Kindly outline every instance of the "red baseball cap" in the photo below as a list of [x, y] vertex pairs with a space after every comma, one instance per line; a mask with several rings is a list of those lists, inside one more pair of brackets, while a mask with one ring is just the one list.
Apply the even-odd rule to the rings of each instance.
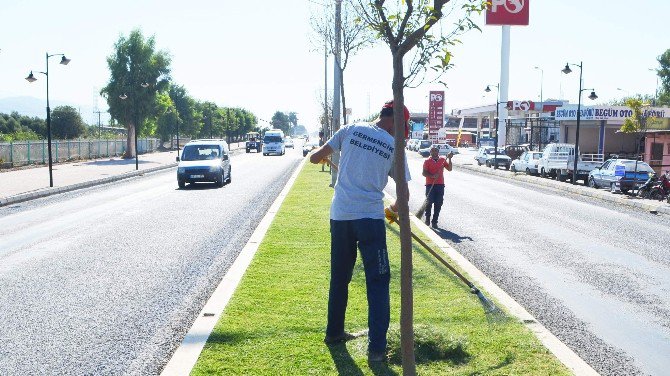
[[[409, 138], [409, 126], [408, 122], [410, 118], [410, 113], [406, 106], [403, 106], [404, 117], [405, 123], [405, 138]], [[393, 108], [393, 100], [391, 100], [386, 102], [383, 106], [383, 108]]]

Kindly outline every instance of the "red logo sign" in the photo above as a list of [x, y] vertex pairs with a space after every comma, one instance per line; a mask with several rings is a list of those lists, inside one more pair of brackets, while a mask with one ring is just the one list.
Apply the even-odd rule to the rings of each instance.
[[443, 127], [444, 123], [444, 91], [430, 91], [429, 96], [429, 110], [428, 117], [429, 135], [429, 139], [435, 142], [437, 141], [438, 134], [438, 130]]
[[535, 108], [535, 103], [529, 100], [530, 101], [508, 101], [507, 104], [507, 109], [509, 110], [524, 111], [534, 110]]
[[520, 25], [525, 26], [529, 25], [529, 0], [490, 0], [491, 5], [488, 7], [486, 15], [486, 25]]

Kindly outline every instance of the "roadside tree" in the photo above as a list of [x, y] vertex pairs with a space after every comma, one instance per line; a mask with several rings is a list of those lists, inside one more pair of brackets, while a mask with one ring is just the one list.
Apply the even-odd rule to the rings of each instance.
[[660, 67], [657, 71], [657, 75], [661, 80], [661, 89], [658, 95], [658, 105], [670, 105], [670, 49], [667, 49], [664, 53], [657, 58]]
[[68, 106], [60, 106], [53, 109], [51, 116], [51, 125], [53, 134], [55, 138], [66, 139], [73, 139], [82, 135], [85, 131], [85, 125], [78, 111], [74, 107]]
[[166, 89], [168, 85], [170, 69], [170, 58], [165, 51], [156, 51], [154, 36], [145, 39], [140, 29], [135, 29], [127, 37], [122, 35], [114, 46], [115, 52], [106, 59], [110, 72], [110, 79], [107, 85], [100, 92], [106, 97], [110, 115], [126, 127], [128, 131], [127, 144], [125, 158], [135, 157], [134, 137], [136, 132], [140, 132], [142, 127], [150, 117], [154, 117], [156, 94]]
[[[436, 81], [441, 74], [452, 66], [450, 48], [458, 42], [457, 36], [467, 31], [479, 28], [470, 17], [474, 13], [480, 13], [485, 9], [487, 2], [479, 0], [452, 1], [448, 0], [404, 0], [403, 2], [379, 0], [357, 0], [357, 9], [361, 22], [376, 32], [377, 37], [386, 43], [390, 50], [393, 69], [392, 85], [394, 106], [394, 133], [401, 136], [405, 134], [403, 114], [404, 87], [422, 83], [426, 78], [430, 78], [429, 73], [434, 73]], [[409, 215], [407, 182], [405, 178], [405, 163], [396, 163], [395, 168], [397, 201], [398, 205], [401, 245], [401, 340], [403, 375], [416, 375], [416, 368], [414, 354], [412, 270], [412, 248]], [[395, 137], [394, 159], [401, 162], [405, 158], [404, 137]], [[440, 27], [434, 27], [446, 15], [457, 17], [449, 26], [445, 23]], [[406, 65], [404, 59], [411, 50], [413, 55]], [[449, 3], [454, 6], [450, 9], [444, 8]]]

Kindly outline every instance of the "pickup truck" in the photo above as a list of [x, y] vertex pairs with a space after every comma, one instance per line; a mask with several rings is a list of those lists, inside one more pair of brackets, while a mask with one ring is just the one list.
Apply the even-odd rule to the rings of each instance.
[[[538, 171], [542, 177], [554, 177], [560, 181], [572, 180], [574, 165], [574, 160], [575, 148], [573, 144], [554, 143], [546, 146], [541, 157], [538, 162]], [[582, 180], [586, 184], [588, 180], [589, 173], [593, 170], [601, 166], [603, 162], [603, 154], [583, 154], [578, 156], [577, 167], [577, 180]]]

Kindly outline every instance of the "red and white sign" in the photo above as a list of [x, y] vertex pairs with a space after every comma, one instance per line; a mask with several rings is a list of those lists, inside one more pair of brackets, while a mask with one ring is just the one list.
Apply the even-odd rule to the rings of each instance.
[[429, 129], [429, 140], [436, 142], [438, 141], [438, 133], [439, 129], [443, 127], [444, 123], [444, 91], [430, 91], [429, 96], [429, 106], [428, 117], [427, 121]]
[[535, 108], [535, 104], [534, 102], [529, 100], [530, 101], [508, 101], [507, 104], [507, 110], [521, 111], [525, 111], [534, 110]]
[[491, 5], [487, 8], [486, 17], [486, 25], [516, 25], [525, 26], [529, 25], [529, 0], [490, 0]]

